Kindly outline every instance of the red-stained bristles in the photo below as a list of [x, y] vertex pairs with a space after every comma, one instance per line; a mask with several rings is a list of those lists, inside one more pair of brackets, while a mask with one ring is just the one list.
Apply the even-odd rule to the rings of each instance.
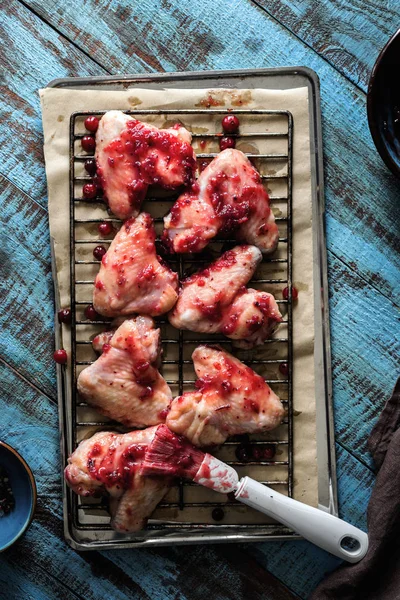
[[203, 461], [205, 454], [200, 450], [191, 445], [185, 438], [172, 432], [166, 425], [160, 425], [157, 429], [153, 439], [148, 447], [142, 464], [141, 471], [142, 475], [162, 475], [179, 477], [183, 477], [189, 479], [193, 479], [197, 473]]

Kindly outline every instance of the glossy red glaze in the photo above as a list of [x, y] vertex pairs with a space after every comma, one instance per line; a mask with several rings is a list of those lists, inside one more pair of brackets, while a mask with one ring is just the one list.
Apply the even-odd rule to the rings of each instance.
[[147, 447], [146, 445], [133, 444], [129, 446], [122, 452], [116, 453], [117, 447], [112, 445], [106, 449], [99, 444], [95, 444], [88, 454], [87, 463], [88, 470], [92, 478], [102, 483], [106, 488], [116, 486], [125, 489], [130, 488], [133, 476], [144, 458]]

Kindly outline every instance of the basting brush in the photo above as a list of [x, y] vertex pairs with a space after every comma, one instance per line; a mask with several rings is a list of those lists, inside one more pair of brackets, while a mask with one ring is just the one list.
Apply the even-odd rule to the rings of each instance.
[[234, 493], [235, 499], [275, 519], [298, 533], [307, 540], [348, 562], [355, 563], [364, 557], [368, 549], [368, 537], [366, 533], [338, 518], [317, 508], [311, 507], [277, 492], [247, 476], [240, 479], [235, 469], [211, 455], [195, 447], [183, 437], [170, 431], [166, 425], [160, 425], [147, 449], [141, 468], [141, 474], [151, 476], [172, 476], [185, 478], [224, 494]]

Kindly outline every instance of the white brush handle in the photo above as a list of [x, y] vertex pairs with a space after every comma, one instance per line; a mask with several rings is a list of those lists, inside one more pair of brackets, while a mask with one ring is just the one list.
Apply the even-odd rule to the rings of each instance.
[[[237, 500], [259, 511], [264, 513], [292, 529], [311, 542], [338, 557], [351, 563], [356, 563], [364, 557], [368, 549], [368, 535], [361, 530], [330, 514], [316, 508], [311, 507], [293, 499], [285, 496], [258, 482], [248, 477], [245, 477], [239, 481], [235, 494]], [[352, 549], [343, 547], [344, 541], [349, 542], [349, 538], [354, 541]]]

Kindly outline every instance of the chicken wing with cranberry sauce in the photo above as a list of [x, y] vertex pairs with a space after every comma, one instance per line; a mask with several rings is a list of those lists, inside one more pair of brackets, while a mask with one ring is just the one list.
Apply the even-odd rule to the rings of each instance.
[[191, 134], [184, 127], [177, 125], [168, 129], [160, 129], [131, 117], [120, 111], [108, 111], [101, 119], [96, 134], [96, 150], [97, 176], [104, 193], [104, 197], [114, 215], [123, 220], [139, 214], [141, 205], [146, 195], [149, 185], [154, 184], [166, 189], [175, 190], [182, 186], [188, 186], [193, 181], [196, 167], [195, 155], [191, 145]]
[[102, 355], [79, 374], [77, 384], [79, 395], [102, 414], [129, 427], [136, 427], [140, 428], [164, 422], [172, 397], [171, 390], [157, 368], [160, 350], [160, 329], [154, 329], [153, 319], [143, 316], [139, 316], [134, 319], [126, 320], [109, 339], [103, 337]]
[[116, 317], [136, 313], [157, 316], [169, 311], [174, 305], [177, 299], [178, 283], [178, 276], [162, 260], [156, 253], [155, 241], [156, 237], [152, 218], [146, 213], [141, 213], [138, 217], [127, 220], [116, 235], [102, 260], [99, 272], [95, 280], [93, 302], [94, 308], [99, 314], [109, 317]]
[[262, 258], [261, 251], [254, 246], [238, 246], [226, 252], [208, 267], [182, 281], [178, 300], [168, 317], [171, 324], [176, 328], [205, 333], [221, 333], [236, 341], [243, 347], [252, 347], [262, 343], [269, 337], [276, 326], [283, 319], [273, 296], [266, 292], [245, 288], [246, 283], [250, 280]]
[[163, 242], [174, 253], [195, 253], [201, 251], [217, 234], [234, 236], [238, 241], [255, 245], [264, 253], [270, 253], [276, 248], [279, 236], [278, 229], [270, 205], [269, 197], [263, 185], [259, 174], [241, 150], [227, 149], [220, 153], [201, 173], [195, 185], [191, 189], [180, 196], [164, 220]]
[[82, 441], [70, 457], [65, 472], [65, 479], [70, 488], [79, 495], [86, 497], [108, 495], [110, 498], [111, 524], [114, 529], [121, 532], [133, 532], [144, 528], [149, 517], [170, 487], [170, 480], [166, 478], [153, 478], [140, 475], [140, 467], [147, 448], [155, 434], [157, 426], [124, 434], [119, 434], [111, 432], [98, 432], [90, 438]]
[[205, 447], [224, 443], [229, 436], [267, 431], [275, 428], [281, 423], [285, 412], [280, 400], [260, 375], [228, 353], [215, 346], [201, 345], [194, 350], [192, 357], [197, 378], [195, 386], [197, 391], [187, 392], [173, 400], [166, 422], [167, 426], [173, 431], [184, 436], [197, 446]]

